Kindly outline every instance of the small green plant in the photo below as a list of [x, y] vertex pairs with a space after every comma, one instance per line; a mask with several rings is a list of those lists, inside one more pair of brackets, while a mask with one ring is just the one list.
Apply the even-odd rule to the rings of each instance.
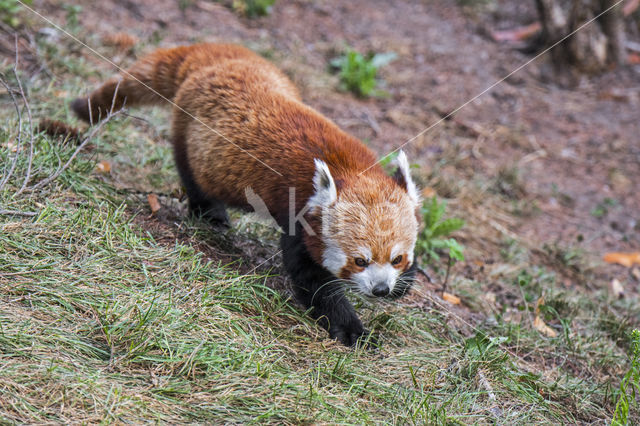
[[379, 80], [376, 78], [379, 68], [389, 63], [395, 59], [397, 55], [392, 52], [374, 54], [370, 53], [365, 56], [358, 52], [349, 48], [342, 57], [334, 58], [331, 62], [331, 66], [335, 69], [339, 70], [342, 88], [352, 92], [358, 96], [365, 97], [372, 95], [380, 96], [385, 93], [378, 89]]
[[70, 28], [74, 30], [79, 27], [79, 15], [82, 10], [82, 6], [71, 4], [65, 4], [63, 7], [66, 12], [66, 20], [67, 24]]
[[609, 213], [609, 208], [617, 206], [618, 202], [614, 199], [606, 197], [603, 201], [599, 203], [591, 210], [590, 214], [597, 218], [601, 218], [605, 216]]
[[379, 164], [384, 168], [387, 169], [397, 157], [399, 153], [397, 152], [399, 151], [395, 151], [386, 155], [379, 160]]
[[271, 13], [273, 5], [275, 2], [275, 0], [233, 0], [232, 7], [235, 11], [243, 14], [250, 18], [254, 18], [268, 15]]
[[[15, 28], [21, 24], [21, 21], [18, 15], [22, 7], [22, 5], [16, 0], [0, 0], [0, 19], [5, 23]], [[27, 5], [32, 5], [32, 0], [22, 0]]]
[[425, 257], [427, 261], [436, 260], [440, 259], [440, 253], [446, 253], [452, 261], [460, 261], [464, 260], [463, 247], [458, 241], [452, 238], [443, 238], [464, 226], [464, 220], [457, 218], [451, 218], [443, 219], [447, 205], [444, 201], [439, 203], [435, 196], [430, 200], [426, 200], [423, 205], [422, 212], [424, 227], [420, 233], [416, 245], [416, 253], [420, 256]]
[[630, 360], [630, 366], [628, 371], [623, 378], [620, 385], [620, 392], [619, 397], [611, 424], [614, 425], [625, 425], [629, 424], [629, 413], [631, 405], [637, 405], [637, 397], [640, 393], [640, 330], [634, 329], [631, 334], [631, 343], [629, 362]]
[[529, 286], [532, 282], [534, 278], [528, 271], [523, 269], [518, 274], [514, 281], [517, 285], [521, 287], [525, 287]]
[[193, 1], [191, 0], [178, 0], [178, 6], [181, 12], [185, 12], [187, 9], [193, 5]]

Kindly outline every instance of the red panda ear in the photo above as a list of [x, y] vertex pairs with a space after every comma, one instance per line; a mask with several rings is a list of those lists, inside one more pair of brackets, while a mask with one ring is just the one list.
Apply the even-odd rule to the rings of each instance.
[[395, 160], [395, 163], [398, 167], [393, 177], [397, 181], [400, 186], [406, 190], [411, 200], [415, 203], [416, 207], [422, 203], [416, 186], [411, 177], [409, 165], [406, 155], [401, 149]]
[[335, 202], [337, 198], [337, 190], [335, 182], [327, 165], [324, 161], [315, 158], [315, 173], [313, 178], [313, 182], [315, 191], [314, 195], [309, 198], [308, 204], [313, 213], [318, 208], [321, 209], [327, 207]]

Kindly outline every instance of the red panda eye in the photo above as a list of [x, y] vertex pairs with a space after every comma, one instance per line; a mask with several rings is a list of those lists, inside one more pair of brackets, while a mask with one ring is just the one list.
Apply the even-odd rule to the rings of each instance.
[[365, 259], [361, 258], [355, 258], [355, 264], [360, 267], [365, 267], [369, 264], [368, 263]]
[[391, 261], [392, 265], [397, 265], [401, 263], [404, 256], [400, 255], [396, 257]]

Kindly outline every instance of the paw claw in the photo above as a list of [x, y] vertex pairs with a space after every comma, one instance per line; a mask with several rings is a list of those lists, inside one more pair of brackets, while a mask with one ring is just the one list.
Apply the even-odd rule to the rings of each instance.
[[378, 340], [368, 331], [360, 327], [353, 327], [346, 326], [342, 327], [338, 327], [330, 330], [330, 337], [349, 347], [354, 347], [372, 349], [379, 346]]

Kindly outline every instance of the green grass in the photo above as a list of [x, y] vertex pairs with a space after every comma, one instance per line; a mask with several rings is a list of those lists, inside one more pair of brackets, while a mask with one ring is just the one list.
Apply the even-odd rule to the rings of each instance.
[[[590, 293], [564, 287], [554, 268], [569, 269], [574, 276], [584, 273], [580, 251], [557, 247], [546, 249], [543, 259], [516, 240], [505, 241], [490, 270], [470, 277], [462, 273], [462, 261], [451, 274], [450, 291], [463, 297], [464, 306], [453, 308], [421, 285], [409, 299], [385, 303], [354, 300], [365, 322], [383, 342], [380, 351], [352, 350], [333, 342], [273, 285], [280, 281], [278, 259], [252, 274], [242, 274], [243, 265], [220, 261], [213, 251], [200, 249], [220, 237], [275, 251], [277, 236], [238, 220], [228, 235], [218, 236], [196, 221], [179, 218], [165, 223], [151, 216], [145, 200], [135, 195], [139, 191], [171, 193], [179, 188], [167, 138], [167, 112], [153, 109], [134, 112], [150, 122], [120, 115], [105, 125], [67, 170], [49, 185], [17, 195], [29, 166], [25, 150], [13, 153], [7, 141], [15, 141], [20, 129], [10, 98], [0, 95], [0, 172], [4, 175], [14, 155], [20, 155], [13, 176], [0, 193], [0, 208], [34, 215], [0, 215], [0, 423], [132, 422], [201, 423], [239, 422], [360, 424], [367, 423], [432, 424], [504, 423], [511, 424], [611, 421], [618, 401], [627, 401], [625, 414], [630, 424], [638, 420], [637, 406], [630, 397], [637, 375], [625, 375], [636, 363], [627, 356], [636, 343], [630, 336], [640, 317], [638, 298], [611, 300], [604, 291]], [[86, 66], [85, 57], [68, 53], [71, 47], [62, 42], [42, 58], [62, 77], [53, 81], [42, 75], [29, 79], [28, 98], [35, 121], [42, 115], [75, 123], [65, 105], [68, 98], [87, 89], [83, 81], [97, 71]], [[35, 133], [31, 187], [47, 177], [71, 156], [76, 145]], [[559, 332], [557, 338], [544, 337], [529, 325], [533, 307], [540, 295], [546, 298], [542, 313], [547, 324]], [[470, 220], [460, 235], [479, 239], [480, 229]], [[95, 172], [96, 162], [107, 160], [113, 165], [110, 176]], [[8, 68], [2, 71], [12, 87], [17, 87]], [[250, 256], [241, 261], [253, 268], [258, 262]], [[492, 305], [487, 296], [491, 293], [503, 303]], [[22, 122], [23, 135], [30, 136], [28, 122]]]
[[630, 412], [634, 407], [637, 411], [638, 399], [640, 392], [640, 331], [636, 329], [632, 331], [631, 340], [631, 345], [629, 357], [630, 365], [629, 371], [625, 375], [620, 385], [620, 390], [619, 397], [612, 422], [613, 425], [624, 425], [629, 423], [630, 419]]

